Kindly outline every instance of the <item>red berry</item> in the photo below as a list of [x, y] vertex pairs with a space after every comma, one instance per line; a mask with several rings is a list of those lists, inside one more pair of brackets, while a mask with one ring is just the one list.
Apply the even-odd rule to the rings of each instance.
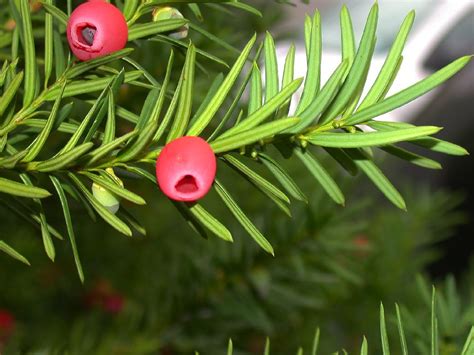
[[163, 193], [172, 200], [189, 202], [199, 200], [207, 194], [211, 187], [214, 181], [216, 173], [216, 158], [212, 149], [208, 143], [200, 137], [186, 136], [177, 139], [169, 143], [164, 147], [159, 156], [156, 163], [156, 176], [158, 184]]
[[75, 56], [82, 61], [86, 61], [91, 59], [109, 54], [124, 48], [128, 39], [128, 29], [126, 21], [123, 15], [119, 9], [113, 5], [102, 0], [92, 0], [82, 4], [73, 11], [69, 19], [67, 26], [67, 36], [70, 47]]
[[12, 332], [15, 326], [15, 320], [13, 316], [9, 311], [0, 309], [0, 336], [9, 336]]
[[123, 297], [119, 294], [113, 294], [109, 296], [108, 296], [104, 299], [103, 306], [104, 311], [111, 314], [119, 314], [122, 310], [124, 306], [125, 301]]

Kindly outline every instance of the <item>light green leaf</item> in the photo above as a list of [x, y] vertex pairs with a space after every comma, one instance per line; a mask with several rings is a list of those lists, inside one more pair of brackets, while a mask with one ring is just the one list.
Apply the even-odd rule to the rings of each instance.
[[132, 48], [126, 48], [121, 50], [114, 52], [105, 56], [98, 57], [87, 61], [78, 63], [73, 66], [67, 71], [66, 76], [68, 79], [72, 79], [80, 75], [100, 66], [104, 65], [116, 60], [124, 57], [132, 53], [135, 50]]
[[300, 118], [287, 118], [276, 120], [245, 131], [240, 132], [222, 139], [218, 139], [210, 144], [216, 154], [230, 151], [244, 147], [247, 145], [255, 143], [263, 139], [271, 137], [291, 127], [300, 122]]
[[0, 192], [8, 194], [22, 197], [33, 198], [46, 198], [52, 195], [45, 189], [27, 185], [0, 177]]
[[225, 160], [231, 167], [235, 169], [246, 178], [259, 189], [268, 196], [271, 195], [282, 201], [286, 203], [290, 203], [289, 198], [279, 189], [274, 185], [236, 158], [228, 154], [224, 156]]
[[374, 3], [370, 12], [367, 21], [360, 43], [359, 47], [352, 66], [342, 87], [333, 103], [324, 114], [321, 119], [321, 123], [326, 123], [331, 121], [343, 112], [346, 107], [351, 101], [356, 94], [362, 83], [365, 79], [364, 76], [367, 66], [371, 59], [371, 49], [374, 43], [378, 17], [378, 4]]
[[[442, 140], [432, 137], [424, 137], [411, 140], [408, 143], [416, 145], [438, 152], [451, 155], [462, 156], [469, 154], [466, 149], [460, 146], [453, 143]], [[413, 125], [408, 123], [400, 122], [376, 121], [371, 121], [367, 123], [367, 125], [379, 131], [390, 131], [397, 130], [401, 128], [405, 128], [416, 127]]]
[[89, 178], [93, 182], [101, 186], [112, 193], [129, 201], [136, 204], [141, 205], [146, 205], [146, 201], [140, 196], [124, 188], [119, 185], [99, 176], [86, 171], [81, 172], [81, 174]]
[[188, 126], [189, 120], [191, 116], [193, 97], [194, 78], [195, 68], [195, 58], [196, 54], [194, 45], [190, 44], [188, 49], [183, 71], [183, 82], [181, 86], [178, 108], [174, 121], [167, 138], [167, 143], [179, 137], [183, 136]]
[[235, 126], [231, 128], [216, 139], [219, 140], [234, 135], [241, 132], [247, 131], [257, 126], [264, 121], [269, 117], [283, 104], [288, 100], [299, 87], [302, 83], [302, 79], [297, 79], [288, 85], [280, 92], [274, 96], [261, 107], [245, 119]]
[[75, 147], [79, 142], [82, 136], [90, 124], [90, 122], [94, 116], [98, 113], [100, 107], [103, 103], [110, 86], [108, 85], [101, 93], [94, 103], [81, 123], [69, 140], [59, 152], [58, 155], [60, 155], [69, 151]]
[[126, 20], [128, 20], [132, 18], [135, 13], [140, 2], [139, 0], [125, 0], [124, 3], [123, 13]]
[[227, 1], [226, 4], [228, 6], [234, 7], [250, 13], [255, 15], [259, 17], [263, 17], [262, 13], [254, 7], [244, 3], [240, 2], [238, 1], [240, 0], [235, 0], [233, 1]]
[[[54, 262], [56, 253], [55, 252], [55, 248], [51, 237], [49, 224], [47, 222], [45, 213], [41, 201], [38, 199], [34, 199], [34, 201], [38, 207], [39, 211], [39, 222], [41, 226], [41, 230], [43, 243], [45, 251], [50, 260]], [[32, 181], [28, 175], [23, 172], [20, 177], [24, 183], [28, 186], [33, 187]]]
[[138, 131], [131, 131], [122, 136], [117, 138], [110, 142], [96, 149], [88, 154], [90, 158], [86, 164], [86, 166], [90, 166], [110, 154], [115, 150], [125, 143], [138, 134]]
[[[295, 52], [296, 50], [294, 44], [291, 44], [286, 57], [285, 62], [282, 81], [282, 88], [284, 88], [291, 83], [294, 79], [295, 57]], [[278, 117], [284, 117], [288, 115], [290, 107], [291, 102], [291, 98], [278, 110]]]
[[[242, 95], [243, 95], [248, 84], [250, 80], [252, 73], [250, 70], [241, 81], [238, 89], [235, 93], [232, 102], [221, 120], [218, 125], [214, 130], [207, 140], [208, 141], [213, 141], [217, 135], [219, 135], [221, 131], [234, 114], [237, 109], [241, 103]], [[235, 125], [239, 124], [241, 115], [240, 116], [240, 112], [235, 124]], [[228, 132], [224, 132], [225, 135]], [[243, 110], [239, 111], [242, 113]]]
[[72, 223], [70, 211], [68, 202], [63, 187], [58, 179], [54, 176], [50, 174], [50, 178], [57, 192], [62, 208], [66, 225], [67, 230], [70, 241], [73, 254], [78, 275], [82, 283], [84, 283], [84, 275], [82, 266], [77, 248], [74, 231]]
[[262, 89], [261, 74], [257, 64], [254, 61], [252, 69], [249, 103], [248, 106], [248, 115], [252, 114], [260, 108], [262, 104]]
[[292, 178], [284, 168], [268, 155], [264, 153], [259, 153], [260, 160], [266, 167], [274, 176], [285, 190], [293, 197], [298, 200], [307, 203], [308, 199]]
[[327, 171], [322, 165], [308, 150], [304, 151], [297, 147], [294, 151], [299, 160], [305, 165], [308, 170], [321, 185], [328, 195], [337, 203], [343, 205], [345, 204], [345, 199], [343, 194], [337, 184]]
[[389, 347], [387, 331], [386, 329], [385, 316], [384, 307], [382, 303], [380, 306], [380, 324], [381, 338], [383, 355], [390, 355], [390, 351]]
[[[44, 82], [45, 82], [44, 86], [47, 87], [49, 79], [52, 73], [54, 52], [53, 51], [53, 40], [54, 36], [53, 29], [53, 19], [52, 15], [47, 12], [45, 14], [45, 31], [44, 54], [44, 69], [45, 77]], [[45, 0], [46, 3], [52, 5], [52, 0]]]
[[[86, 80], [76, 80], [71, 82], [67, 87], [64, 93], [64, 97], [74, 97], [83, 94], [87, 94], [93, 92], [100, 91], [107, 87], [110, 83], [113, 80], [114, 76], [110, 76], [101, 78]], [[136, 80], [144, 74], [140, 71], [129, 71], [125, 73], [125, 77], [124, 82], [127, 83]], [[57, 86], [52, 89], [48, 91], [44, 98], [45, 100], [50, 101], [55, 100], [61, 88]]]
[[[172, 44], [171, 45], [187, 49], [189, 48], [189, 44], [186, 42], [180, 41], [165, 35], [158, 35], [151, 39], [151, 41], [166, 43]], [[229, 67], [226, 62], [222, 59], [210, 53], [205, 51], [198, 48], [195, 48], [196, 54], [198, 54], [201, 56], [211, 60], [224, 66], [228, 68]]]
[[27, 149], [28, 152], [22, 160], [24, 162], [29, 162], [35, 159], [40, 152], [49, 136], [54, 125], [55, 121], [66, 85], [66, 81], [63, 81], [62, 89], [55, 102], [49, 116], [47, 121], [44, 127], [40, 133], [30, 145]]
[[246, 46], [230, 71], [217, 91], [209, 105], [204, 110], [202, 113], [191, 126], [186, 135], [197, 136], [205, 129], [216, 113], [226, 98], [230, 90], [240, 74], [254, 44], [256, 39], [255, 34]]
[[41, 1], [41, 3], [45, 10], [50, 14], [61, 24], [65, 26], [67, 25], [68, 19], [68, 15], [66, 15], [63, 11], [49, 3], [49, 1]]
[[309, 44], [310, 44], [307, 59], [307, 74], [302, 95], [296, 111], [296, 115], [300, 115], [309, 105], [314, 99], [318, 93], [320, 88], [321, 59], [322, 57], [322, 43], [321, 22], [320, 13], [316, 9], [312, 22]]
[[406, 340], [401, 317], [400, 309], [397, 303], [396, 305], [397, 323], [401, 345], [402, 354], [404, 355], [408, 355], [408, 352]]
[[267, 336], [266, 338], [265, 343], [264, 355], [270, 355], [270, 340]]
[[150, 121], [144, 128], [140, 133], [135, 142], [129, 144], [129, 146], [124, 149], [117, 157], [116, 161], [124, 162], [132, 160], [140, 154], [144, 152], [145, 148], [151, 143], [154, 136], [156, 132], [158, 124], [156, 121]]
[[82, 156], [89, 150], [93, 147], [93, 142], [89, 142], [78, 146], [62, 154], [56, 156], [48, 160], [39, 162], [32, 162], [27, 165], [27, 169], [30, 170], [44, 172], [48, 172], [60, 170], [65, 168], [73, 164]]
[[154, 122], [157, 124], [160, 117], [161, 112], [166, 97], [166, 93], [171, 76], [171, 72], [173, 68], [174, 57], [174, 53], [172, 51], [168, 59], [168, 64], [166, 68], [165, 78], [163, 79], [163, 83], [158, 93], [157, 89], [151, 90], [148, 96], [144, 106], [140, 115], [140, 119], [137, 124], [137, 130], [139, 131], [144, 128], [147, 122]]
[[432, 288], [431, 310], [431, 355], [439, 355], [439, 343], [438, 320], [436, 316], [436, 291], [434, 285]]
[[380, 170], [371, 159], [360, 150], [354, 149], [348, 149], [344, 151], [346, 151], [353, 160], [357, 167], [367, 175], [367, 176], [378, 188], [392, 203], [402, 210], [406, 210], [406, 205], [404, 199], [383, 173]]
[[242, 52], [238, 49], [234, 47], [225, 41], [218, 37], [192, 22], [190, 22], [189, 25], [190, 29], [201, 34], [204, 37], [217, 44], [228, 51], [237, 55], [238, 55]]
[[417, 138], [434, 134], [440, 131], [441, 127], [427, 126], [420, 127], [416, 127], [400, 129], [395, 131], [379, 132], [336, 133], [316, 132], [312, 134], [311, 133], [304, 137], [309, 143], [316, 145], [325, 147], [346, 148], [355, 148], [377, 146], [386, 145], [399, 142], [406, 141]]
[[224, 79], [224, 75], [220, 72], [214, 79], [205, 97], [200, 104], [194, 115], [191, 120], [191, 124], [193, 124], [196, 118], [200, 116], [201, 114], [211, 101], [222, 83]]
[[410, 102], [435, 88], [453, 76], [468, 64], [471, 60], [472, 56], [466, 56], [461, 58], [460, 58], [428, 77], [400, 92], [383, 100], [378, 103], [357, 112], [347, 118], [343, 123], [347, 125], [353, 125], [362, 123], [391, 111]]
[[418, 166], [430, 169], [434, 169], [438, 170], [442, 168], [441, 164], [436, 161], [422, 156], [411, 152], [405, 149], [391, 145], [381, 147], [382, 150], [388, 153], [401, 159], [409, 162]]
[[123, 234], [130, 237], [133, 235], [129, 227], [121, 220], [117, 216], [113, 214], [106, 208], [97, 200], [74, 174], [68, 172], [68, 175], [72, 181], [76, 184], [80, 191], [90, 203], [100, 216], [109, 224], [118, 231]]
[[318, 327], [315, 332], [314, 338], [313, 341], [312, 350], [311, 355], [317, 355], [318, 350], [319, 346], [320, 333], [320, 329]]
[[133, 25], [129, 28], [128, 39], [130, 41], [145, 37], [151, 36], [159, 33], [168, 32], [179, 28], [187, 24], [189, 20], [183, 19], [166, 19], [155, 22], [143, 23]]
[[265, 102], [267, 102], [279, 92], [278, 66], [275, 47], [273, 39], [270, 33], [266, 32], [264, 43], [265, 65]]
[[351, 68], [355, 58], [356, 54], [356, 48], [355, 39], [352, 21], [351, 17], [346, 5], [343, 5], [340, 12], [340, 22], [341, 34], [342, 54], [342, 58], [348, 62], [348, 68]]
[[274, 252], [273, 248], [266, 238], [262, 234], [255, 226], [246, 215], [238, 205], [229, 193], [221, 183], [216, 179], [215, 184], [216, 191], [234, 216], [244, 228], [260, 247], [270, 254], [274, 256]]
[[2, 240], [0, 240], [0, 251], [4, 252], [5, 253], [11, 257], [29, 266], [31, 266], [30, 262], [22, 255], [13, 248], [7, 244], [7, 243]]
[[4, 91], [2, 96], [0, 98], [0, 116], [4, 114], [5, 111], [15, 96], [23, 80], [24, 74], [23, 72], [18, 72], [13, 78], [7, 87]]
[[30, 8], [28, 0], [20, 0], [20, 10], [22, 23], [24, 56], [25, 56], [25, 78], [24, 82], [23, 105], [25, 107], [31, 104], [35, 98], [36, 94], [37, 78], [38, 69], [36, 65], [36, 60], [35, 47], [30, 12]]
[[294, 134], [299, 133], [318, 119], [322, 112], [324, 112], [336, 95], [341, 85], [342, 85], [348, 63], [347, 61], [343, 61], [337, 68], [325, 84], [317, 96], [301, 114], [301, 123], [286, 132]]
[[367, 340], [364, 335], [363, 340], [363, 342], [362, 342], [360, 354], [363, 355], [368, 355], [368, 347]]
[[463, 348], [462, 353], [461, 355], [470, 355], [474, 353], [474, 325], [471, 329], [465, 344]]
[[109, 88], [107, 98], [107, 118], [106, 125], [102, 142], [102, 147], [113, 141], [115, 137], [116, 125], [116, 117], [115, 102], [113, 89]]
[[[53, 42], [54, 62], [54, 66], [56, 78], [59, 79], [66, 69], [66, 63], [65, 52], [62, 40], [62, 35], [60, 35], [59, 31], [55, 30], [53, 32]], [[52, 99], [54, 100], [54, 96]]]
[[358, 109], [359, 110], [366, 108], [379, 101], [383, 94], [387, 92], [397, 71], [398, 71], [401, 55], [414, 21], [415, 16], [415, 12], [411, 11], [406, 17], [394, 42], [379, 74], [376, 80]]
[[218, 237], [228, 242], [233, 242], [232, 233], [220, 222], [207, 211], [198, 203], [188, 205], [189, 210], [192, 215], [204, 226], [210, 231]]

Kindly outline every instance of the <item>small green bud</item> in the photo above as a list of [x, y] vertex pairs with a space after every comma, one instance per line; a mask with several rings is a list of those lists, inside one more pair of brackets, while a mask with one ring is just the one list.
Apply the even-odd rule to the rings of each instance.
[[[112, 193], [105, 188], [95, 183], [93, 183], [92, 187], [92, 191], [95, 198], [110, 212], [114, 214], [119, 210], [120, 206], [120, 197]], [[112, 168], [107, 168], [106, 170], [109, 174], [120, 186], [124, 186], [122, 181], [115, 175]]]
[[[156, 7], [152, 13], [153, 17], [153, 21], [156, 22], [161, 20], [174, 19], [183, 19], [184, 17], [178, 9], [166, 6], [164, 7]], [[189, 30], [189, 26], [190, 25], [186, 24], [174, 32], [168, 35], [172, 38], [178, 40], [186, 38], [188, 35]]]

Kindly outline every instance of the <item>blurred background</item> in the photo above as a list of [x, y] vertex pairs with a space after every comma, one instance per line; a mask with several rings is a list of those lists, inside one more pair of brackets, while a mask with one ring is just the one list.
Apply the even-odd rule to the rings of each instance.
[[[383, 169], [407, 199], [408, 212], [396, 210], [362, 177], [350, 178], [333, 165], [333, 172], [347, 193], [347, 207], [333, 205], [299, 163], [285, 162], [304, 191], [309, 191], [309, 205], [294, 203], [291, 220], [272, 207], [231, 171], [218, 171], [224, 181], [232, 181], [232, 195], [241, 197], [241, 204], [275, 247], [276, 257], [268, 256], [253, 243], [212, 194], [204, 202], [231, 230], [237, 240], [232, 246], [212, 238], [205, 240], [196, 236], [173, 207], [152, 185], [140, 180], [126, 179], [127, 187], [145, 197], [148, 203], [145, 209], [123, 203], [147, 229], [147, 237], [123, 238], [99, 220], [92, 222], [80, 204], [72, 206], [78, 245], [86, 277], [84, 286], [78, 281], [69, 243], [57, 243], [58, 257], [53, 265], [44, 254], [38, 232], [2, 205], [0, 235], [11, 240], [32, 261], [30, 269], [0, 255], [0, 353], [9, 354], [191, 354], [196, 349], [202, 354], [224, 354], [227, 340], [232, 337], [237, 354], [261, 354], [268, 335], [275, 354], [294, 354], [299, 344], [309, 348], [316, 327], [321, 327], [321, 354], [345, 349], [351, 353], [360, 346], [362, 335], [366, 335], [374, 353], [379, 353], [378, 307], [381, 300], [386, 305], [389, 333], [396, 334], [393, 303], [399, 302], [406, 325], [407, 339], [415, 354], [428, 354], [431, 292], [430, 285], [436, 284], [440, 306], [441, 354], [458, 354], [474, 318], [474, 188], [474, 160], [470, 157], [451, 157], [433, 154], [445, 169], [440, 171], [424, 170], [386, 156], [376, 156]], [[474, 53], [474, 2], [470, 0], [423, 0], [401, 1], [379, 0], [380, 14], [377, 43], [369, 78], [375, 78], [403, 19], [410, 10], [416, 9], [417, 18], [404, 54], [404, 61], [392, 91], [398, 91], [436, 71], [458, 57]], [[232, 9], [233, 17], [216, 5], [207, 7], [202, 27], [240, 49], [255, 30], [261, 37], [267, 28], [276, 36], [278, 53], [284, 53], [292, 41], [297, 45], [296, 77], [305, 73], [303, 17], [319, 8], [323, 22], [323, 81], [340, 61], [339, 10], [344, 3], [350, 10], [358, 42], [372, 1], [324, 0], [304, 2], [293, 0], [293, 5], [267, 0], [247, 1], [263, 12], [263, 18]], [[471, 133], [474, 127], [474, 67], [472, 62], [465, 70], [433, 93], [382, 118], [445, 127], [439, 136], [474, 151]], [[170, 46], [150, 41], [141, 44], [133, 57], [161, 80]], [[140, 88], [123, 86], [119, 103], [138, 113], [145, 97]], [[236, 55], [191, 32], [195, 45], [231, 63]], [[222, 67], [202, 61], [207, 71], [197, 73], [196, 84], [203, 94]], [[63, 226], [62, 214], [47, 216], [52, 225]], [[193, 16], [184, 5], [181, 10], [186, 17]], [[196, 106], [202, 98], [196, 95]]]

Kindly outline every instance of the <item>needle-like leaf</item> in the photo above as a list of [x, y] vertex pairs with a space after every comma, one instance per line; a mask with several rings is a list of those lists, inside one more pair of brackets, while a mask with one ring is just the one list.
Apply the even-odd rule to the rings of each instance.
[[82, 266], [77, 248], [75, 237], [74, 229], [73, 229], [71, 216], [69, 206], [66, 195], [64, 191], [63, 187], [58, 179], [54, 176], [50, 174], [50, 178], [57, 192], [62, 208], [65, 220], [66, 226], [72, 249], [78, 275], [82, 283], [84, 283], [84, 275]]
[[254, 240], [258, 244], [267, 252], [274, 256], [274, 251], [272, 246], [259, 230], [255, 226], [251, 221], [245, 214], [236, 202], [222, 184], [217, 180], [215, 182], [215, 188], [217, 192], [226, 205], [234, 216]]

